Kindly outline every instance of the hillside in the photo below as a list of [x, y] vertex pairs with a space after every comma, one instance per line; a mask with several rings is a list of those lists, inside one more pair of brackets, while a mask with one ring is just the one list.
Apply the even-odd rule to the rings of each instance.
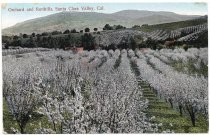
[[149, 37], [153, 40], [158, 42], [163, 43], [167, 40], [175, 40], [181, 44], [184, 43], [196, 44], [198, 45], [203, 44], [204, 46], [208, 45], [208, 43], [205, 38], [209, 37], [208, 36], [207, 32], [208, 33], [207, 17], [208, 16], [200, 17], [200, 18], [184, 21], [180, 21], [176, 22], [159, 24], [155, 25], [151, 25], [143, 27], [137, 28], [133, 28], [124, 30], [120, 30], [108, 31], [101, 33], [101, 35], [96, 35], [96, 40], [98, 43], [100, 38], [100, 44], [104, 46], [108, 46], [113, 45], [117, 46], [117, 45], [121, 44], [122, 40], [130, 41], [131, 36], [132, 37], [139, 36], [142, 38], [142, 41], [146, 41]]
[[134, 44], [133, 48], [139, 47], [143, 48], [148, 47], [155, 49], [158, 45], [159, 48], [164, 47], [165, 43], [171, 41], [176, 45], [180, 45], [187, 44], [196, 47], [204, 47], [208, 46], [208, 33], [207, 16], [195, 19], [183, 21], [168, 23], [153, 25], [131, 28], [112, 30], [105, 30], [96, 32], [78, 33], [73, 33], [71, 32], [63, 34], [57, 33], [58, 34], [49, 33], [45, 35], [40, 34], [34, 35], [34, 36], [30, 34], [26, 37], [20, 36], [16, 36], [15, 40], [13, 36], [3, 36], [2, 38], [4, 43], [6, 43], [10, 46], [33, 47], [56, 48], [61, 48], [77, 46], [78, 47], [83, 47], [90, 50], [96, 48], [108, 49], [125, 48], [131, 48]]
[[182, 21], [191, 19], [199, 17], [200, 16], [194, 16], [180, 15], [170, 12], [156, 12], [152, 11], [134, 10], [123, 10], [125, 11], [115, 12], [117, 13], [108, 14], [92, 12], [62, 12], [30, 20], [19, 23], [11, 27], [3, 29], [2, 32], [5, 35], [16, 34], [23, 33], [30, 34], [33, 32], [38, 33], [47, 32], [55, 30], [63, 31], [67, 29], [74, 29], [80, 30], [85, 28], [88, 27], [92, 30], [96, 26], [100, 31], [106, 23], [107, 24], [113, 25], [118, 24], [122, 25], [126, 27], [131, 27], [134, 25], [150, 24], [151, 25], [153, 24], [166, 23], [178, 21]]
[[151, 25], [144, 27], [139, 28], [137, 29], [143, 31], [148, 32], [161, 29], [164, 30], [175, 30], [181, 28], [192, 26], [198, 25], [202, 24], [207, 23], [208, 19], [208, 17], [207, 16], [204, 16], [194, 19], [184, 21], [180, 21], [168, 23], [163, 23]]

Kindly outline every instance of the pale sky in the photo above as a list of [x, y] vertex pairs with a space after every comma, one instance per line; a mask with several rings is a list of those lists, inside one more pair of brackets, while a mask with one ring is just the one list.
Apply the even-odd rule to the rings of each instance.
[[[72, 7], [77, 8], [79, 8], [78, 12], [85, 12], [80, 8], [83, 7], [93, 7], [95, 10], [91, 12], [111, 13], [123, 10], [139, 10], [160, 11], [167, 11], [174, 12], [178, 14], [189, 15], [207, 15], [208, 11], [208, 7], [207, 4], [203, 3], [88, 3], [84, 4], [80, 3], [55, 3], [51, 4], [49, 3], [39, 4], [35, 4], [23, 3], [25, 4], [17, 3], [16, 4], [8, 3], [10, 4], [2, 5], [1, 11], [2, 15], [2, 28], [4, 28], [12, 26], [16, 24], [17, 23], [22, 22], [26, 20], [32, 19], [48, 15], [56, 13], [62, 11], [55, 11], [56, 6], [57, 7], [62, 8], [66, 8], [67, 11], [71, 10], [73, 12]], [[53, 11], [36, 11], [36, 8], [45, 8], [43, 7], [47, 8], [49, 7], [53, 9]], [[35, 10], [33, 11], [25, 11], [29, 8], [33, 8]], [[12, 10], [23, 9], [24, 7], [24, 11], [10, 11]], [[97, 7], [103, 7], [103, 10], [97, 10], [96, 11]], [[90, 10], [87, 11], [90, 12]]]

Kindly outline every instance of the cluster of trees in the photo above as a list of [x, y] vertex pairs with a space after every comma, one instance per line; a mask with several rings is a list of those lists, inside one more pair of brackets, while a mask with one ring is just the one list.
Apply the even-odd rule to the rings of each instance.
[[[20, 34], [19, 36], [16, 35], [12, 37], [6, 36], [2, 36], [3, 40], [1, 41], [6, 44], [5, 49], [8, 49], [10, 45], [11, 46], [16, 46], [33, 48], [37, 47], [50, 48], [59, 48], [64, 49], [67, 47], [71, 47], [75, 46], [80, 47], [84, 47], [84, 48], [89, 50], [94, 48], [95, 41], [93, 36], [90, 32], [90, 28], [86, 28], [84, 29], [85, 33], [83, 35], [83, 30], [80, 30], [80, 33], [76, 31], [76, 29], [69, 30], [65, 30], [63, 33], [59, 31], [54, 31], [50, 33], [46, 32], [39, 34], [32, 33], [31, 35], [24, 34]], [[96, 32], [99, 29], [97, 28], [92, 29]], [[74, 33], [78, 33], [79, 34], [74, 34]]]
[[[40, 34], [38, 34], [32, 33], [31, 35], [25, 34], [21, 34], [18, 36], [16, 35], [12, 37], [3, 36], [3, 42], [6, 43], [6, 47], [4, 48], [9, 48], [9, 46], [16, 46], [33, 48], [37, 47], [50, 48], [57, 48], [64, 49], [67, 47], [73, 47], [75, 46], [80, 47], [84, 47], [84, 49], [91, 50], [95, 48], [95, 40], [94, 36], [90, 33], [90, 28], [85, 28], [84, 31], [86, 33], [82, 34], [84, 30], [80, 30], [80, 32], [79, 32], [75, 29], [70, 30], [68, 29], [63, 32], [59, 31], [56, 30], [50, 33], [48, 32], [44, 32]], [[111, 26], [108, 24], [107, 23], [104, 27], [104, 30], [120, 29], [124, 29], [125, 27], [118, 25]], [[97, 27], [92, 30], [94, 31], [93, 34], [100, 34]], [[73, 34], [76, 33], [78, 34]]]
[[[70, 29], [65, 30], [63, 33], [60, 31], [54, 31], [52, 32], [51, 35], [55, 35], [64, 34], [77, 33], [83, 33], [85, 31], [86, 32], [90, 32], [90, 28], [86, 27], [88, 28], [86, 28], [83, 30], [78, 31], [75, 29], [68, 30]], [[50, 35], [50, 34], [49, 32], [48, 34], [45, 32], [41, 34], [44, 36], [49, 35]], [[94, 32], [98, 31], [98, 28], [94, 28], [93, 31], [96, 31]]]
[[106, 24], [103, 28], [103, 30], [116, 30], [121, 29], [125, 29], [127, 28], [121, 25], [115, 25], [111, 26], [108, 24]]
[[111, 50], [122, 49], [130, 49], [135, 50], [137, 48], [150, 48], [155, 50], [158, 49], [162, 49], [163, 47], [162, 43], [157, 41], [150, 38], [146, 38], [148, 39], [146, 40], [145, 41], [141, 35], [135, 35], [137, 36], [132, 36], [129, 38], [123, 37], [118, 45], [114, 44], [111, 44], [107, 46], [102, 46], [102, 49], [108, 50], [113, 49]]
[[[138, 35], [137, 35], [133, 37], [132, 37], [127, 41], [128, 40], [123, 40], [122, 44], [118, 45], [124, 47], [124, 49], [128, 49], [127, 48], [134, 50], [137, 48], [151, 48], [155, 50], [157, 49], [161, 49], [162, 48], [161, 44], [157, 41], [150, 38], [150, 37], [146, 39], [148, 40], [144, 40], [142, 36]], [[124, 42], [124, 46], [123, 44]]]
[[[63, 32], [63, 34], [76, 33], [83, 33], [83, 31], [88, 32], [90, 32], [90, 28], [86, 27], [88, 28], [86, 28], [83, 30], [78, 31], [80, 32], [76, 31], [76, 29], [68, 30], [68, 29]], [[94, 28], [93, 31], [96, 32], [98, 31], [98, 28]], [[60, 32], [60, 34], [61, 34], [61, 33]]]
[[86, 34], [82, 35], [81, 40], [83, 46], [85, 50], [91, 50], [95, 49], [95, 37], [94, 37], [89, 33], [84, 33]]
[[143, 24], [141, 26], [139, 25], [135, 25], [131, 27], [133, 28], [137, 28], [146, 27], [150, 26], [147, 24]]

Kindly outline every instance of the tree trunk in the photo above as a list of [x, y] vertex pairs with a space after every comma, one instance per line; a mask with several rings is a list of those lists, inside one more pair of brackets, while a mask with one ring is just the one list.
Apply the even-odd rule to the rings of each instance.
[[190, 115], [193, 127], [194, 125], [195, 127], [195, 112], [193, 111], [193, 107], [190, 109], [192, 109], [192, 113]]
[[24, 134], [25, 130], [24, 132], [25, 126], [25, 124], [20, 123], [19, 125], [21, 134]]
[[54, 120], [52, 122], [54, 131], [56, 132], [56, 126]]
[[173, 107], [173, 102], [171, 98], [168, 99], [170, 100], [168, 100], [171, 106], [172, 109]]
[[183, 114], [182, 110], [182, 108], [183, 110], [182, 105], [179, 104], [179, 108], [180, 116], [184, 115]]
[[20, 126], [21, 134], [24, 134], [24, 127]]
[[195, 126], [195, 120], [196, 122], [195, 115], [195, 111], [194, 111], [192, 106], [188, 106], [187, 104], [186, 108], [190, 116], [191, 120], [193, 126]]
[[61, 126], [60, 129], [61, 135], [63, 132], [63, 122], [61, 122]]

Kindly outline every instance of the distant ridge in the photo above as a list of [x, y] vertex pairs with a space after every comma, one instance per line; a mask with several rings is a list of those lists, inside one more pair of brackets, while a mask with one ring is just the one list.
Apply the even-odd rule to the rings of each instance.
[[202, 16], [192, 15], [180, 15], [172, 12], [158, 11], [135, 10], [124, 10], [122, 11], [117, 12], [110, 14], [101, 13], [93, 12], [62, 12], [53, 14], [46, 16], [33, 19], [22, 22], [8, 28], [6, 28], [2, 30], [2, 34], [6, 35], [23, 33], [30, 34], [34, 32], [37, 33], [47, 32], [55, 30], [63, 31], [67, 29], [74, 29], [79, 30], [84, 29], [88, 26], [92, 31], [96, 26], [100, 31], [104, 26], [105, 24], [116, 25], [120, 24], [126, 27], [132, 27], [133, 25], [152, 24], [168, 23], [171, 22], [182, 21], [197, 18]]

